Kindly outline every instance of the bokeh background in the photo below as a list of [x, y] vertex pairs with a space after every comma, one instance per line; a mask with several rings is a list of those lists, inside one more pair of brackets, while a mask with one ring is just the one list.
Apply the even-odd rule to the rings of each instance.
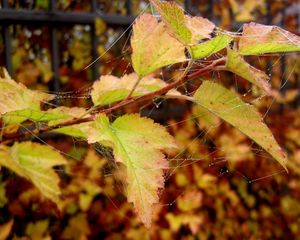
[[[152, 228], [148, 231], [136, 218], [131, 204], [127, 203], [123, 191], [123, 184], [116, 165], [111, 159], [103, 158], [107, 151], [99, 146], [89, 146], [80, 140], [59, 136], [39, 136], [43, 141], [68, 155], [70, 166], [56, 169], [61, 177], [63, 211], [58, 211], [55, 205], [41, 198], [38, 191], [28, 182], [3, 168], [0, 172], [0, 237], [10, 219], [14, 220], [9, 238], [20, 239], [187, 239], [298, 239], [300, 235], [300, 87], [300, 69], [299, 54], [274, 55], [249, 57], [248, 61], [269, 74], [277, 97], [262, 97], [256, 88], [232, 74], [215, 72], [204, 77], [218, 81], [240, 93], [246, 101], [250, 101], [260, 110], [278, 142], [289, 155], [289, 175], [282, 171], [281, 167], [258, 147], [237, 130], [216, 118], [200, 113], [186, 102], [162, 101], [142, 106], [135, 106], [116, 113], [137, 111], [165, 125], [175, 137], [180, 147], [180, 152], [170, 154], [170, 169], [166, 174], [166, 187], [161, 193], [161, 203], [156, 209]], [[1, 0], [0, 9], [0, 66], [6, 66], [13, 78], [31, 88], [56, 93], [55, 105], [90, 107], [89, 91], [93, 81], [103, 74], [113, 74], [119, 76], [132, 72], [130, 61], [130, 25], [138, 14], [153, 11], [147, 1], [129, 0], [110, 1], [106, 0], [81, 1], [71, 0], [26, 0], [22, 1]], [[263, 24], [276, 25], [299, 35], [300, 31], [300, 0], [192, 0], [179, 2], [189, 14], [207, 17], [224, 30], [239, 32], [244, 22], [255, 21]], [[171, 68], [165, 70], [165, 76], [171, 78], [176, 72]], [[195, 86], [190, 82], [182, 91], [193, 92]], [[100, 60], [89, 66], [100, 55]]]

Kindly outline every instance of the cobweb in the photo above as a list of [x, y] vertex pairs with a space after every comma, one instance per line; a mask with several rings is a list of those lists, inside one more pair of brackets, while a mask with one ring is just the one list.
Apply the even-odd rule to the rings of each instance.
[[[171, 100], [163, 99], [153, 100], [149, 105], [139, 106], [138, 110], [143, 116], [156, 118], [165, 125], [167, 129], [174, 134], [183, 127], [191, 127], [193, 132], [187, 138], [187, 143], [176, 153], [170, 154], [168, 160], [170, 164], [170, 168], [165, 174], [166, 184], [166, 188], [162, 190], [161, 195], [172, 192], [173, 199], [162, 200], [161, 205], [167, 207], [176, 203], [177, 199], [187, 191], [182, 188], [177, 189], [169, 186], [169, 182], [174, 182], [175, 174], [194, 165], [200, 165], [204, 173], [208, 173], [212, 174], [218, 178], [227, 178], [229, 182], [233, 176], [238, 176], [248, 184], [265, 181], [277, 175], [284, 175], [285, 171], [274, 160], [252, 141], [248, 139], [241, 139], [242, 146], [250, 149], [254, 157], [251, 161], [240, 152], [240, 161], [236, 157], [224, 152], [224, 146], [220, 146], [216, 141], [216, 132], [220, 132], [222, 138], [222, 132], [231, 134], [232, 127], [222, 121], [208, 127], [204, 127], [201, 123], [201, 119], [207, 116], [202, 115], [192, 114], [192, 108], [188, 103], [175, 100], [175, 104], [172, 104]], [[264, 120], [268, 118], [273, 107], [277, 105], [275, 98], [253, 93], [255, 89], [232, 74], [226, 76], [222, 73], [217, 72], [213, 72], [210, 77], [211, 81], [219, 82], [233, 88], [241, 94], [242, 98], [253, 104], [258, 105], [262, 102], [266, 102], [267, 104], [262, 113]], [[128, 28], [121, 32], [117, 32], [108, 39], [108, 44], [105, 45], [105, 52], [95, 59], [82, 70], [87, 71], [95, 62], [100, 61], [102, 65], [109, 65], [120, 60], [129, 59], [131, 52], [129, 47], [132, 23]], [[286, 56], [283, 54], [269, 55], [253, 57], [249, 60], [258, 64], [261, 68], [266, 57], [268, 58], [268, 62], [266, 71], [272, 79], [273, 70], [281, 67], [281, 60]], [[52, 92], [58, 100], [75, 99], [89, 99], [92, 83], [89, 83], [75, 91], [61, 92]], [[100, 155], [108, 158], [108, 167], [103, 172], [99, 171], [99, 175], [106, 177], [114, 175], [114, 169], [118, 169], [118, 165], [116, 164], [110, 151], [98, 145], [93, 145], [94, 148]], [[296, 62], [294, 62], [292, 67], [286, 68], [281, 76], [281, 80], [277, 89], [279, 91], [285, 87], [293, 76], [293, 72], [296, 66]], [[182, 116], [176, 116], [175, 120], [171, 118], [162, 119], [161, 115], [166, 108], [179, 109], [179, 107], [187, 108], [182, 112]], [[74, 158], [70, 154], [58, 149], [55, 144], [51, 145], [40, 136], [37, 135], [26, 126], [22, 125], [20, 126], [30, 132], [32, 136], [41, 142], [54, 148], [62, 154], [70, 158]], [[189, 82], [184, 86], [180, 86], [180, 91], [185, 94], [192, 96], [200, 82]], [[103, 60], [105, 56], [111, 52], [117, 45], [119, 41], [125, 43], [118, 56], [112, 57], [107, 60]], [[257, 165], [261, 167], [261, 162], [265, 162], [270, 167], [266, 175], [266, 169], [248, 169], [247, 166], [252, 161], [262, 161]], [[174, 67], [170, 66], [161, 71], [160, 77], [168, 82], [173, 80], [169, 73]], [[216, 54], [210, 58], [197, 61], [197, 65], [202, 67], [210, 64], [212, 60], [220, 57]], [[72, 137], [73, 147], [75, 150], [84, 143], [79, 140]], [[121, 75], [132, 72], [132, 67], [129, 60]], [[106, 70], [105, 74], [113, 74], [118, 66], [112, 64], [111, 70]], [[117, 181], [114, 186], [121, 191], [124, 189], [122, 182]], [[113, 205], [118, 208], [117, 204], [107, 195]], [[57, 172], [62, 173], [65, 169], [56, 169]], [[76, 175], [76, 171], [68, 174]], [[201, 149], [206, 150], [199, 153]], [[152, 14], [158, 17], [154, 12]], [[248, 150], [245, 154], [249, 154]]]

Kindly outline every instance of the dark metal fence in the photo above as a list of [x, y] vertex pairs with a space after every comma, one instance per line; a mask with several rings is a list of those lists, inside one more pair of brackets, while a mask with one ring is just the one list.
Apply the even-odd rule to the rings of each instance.
[[[65, 12], [57, 9], [57, 0], [49, 0], [49, 6], [48, 11], [24, 10], [9, 8], [9, 0], [2, 0], [2, 8], [0, 8], [0, 25], [2, 28], [3, 39], [5, 48], [4, 51], [5, 61], [6, 67], [11, 74], [13, 70], [12, 61], [12, 37], [8, 26], [17, 24], [24, 25], [45, 25], [49, 26], [51, 43], [51, 57], [53, 76], [53, 91], [60, 91], [59, 76], [59, 47], [57, 34], [58, 30], [58, 27], [79, 24], [89, 25], [91, 27], [92, 51], [93, 60], [97, 58], [97, 37], [95, 34], [95, 22], [96, 18], [101, 18], [106, 22], [108, 26], [124, 26], [124, 27], [128, 26], [133, 22], [135, 17], [132, 14], [132, 4], [131, 0], [126, 0], [127, 15], [109, 15], [97, 10], [97, 0], [92, 0], [88, 2], [91, 4], [91, 12]], [[214, 15], [214, 4], [220, 3], [220, 0], [209, 0], [205, 15], [207, 17], [213, 20], [217, 24], [219, 20]], [[186, 0], [184, 4], [186, 11], [195, 15], [201, 14], [195, 4], [198, 1]], [[271, 8], [272, 0], [266, 0], [266, 6], [267, 12], [263, 20], [264, 24], [272, 24], [272, 19]], [[99, 63], [97, 62], [92, 65], [93, 79], [97, 79], [99, 75]], [[285, 24], [284, 17], [289, 9], [284, 7], [281, 12], [282, 16], [282, 20], [278, 25], [284, 28]], [[282, 75], [285, 79], [285, 60], [283, 56], [282, 61]], [[233, 20], [232, 29], [237, 30], [240, 28], [241, 24], [236, 24]], [[297, 32], [299, 32], [300, 15], [298, 11], [298, 19]], [[271, 69], [270, 63], [267, 72]]]
[[[134, 20], [134, 16], [128, 15], [129, 16], [117, 15], [107, 15], [97, 12], [97, 0], [91, 0], [92, 12], [89, 13], [83, 12], [78, 13], [74, 12], [65, 12], [57, 10], [56, 6], [57, 4], [56, 0], [50, 0], [49, 11], [38, 11], [28, 10], [10, 9], [9, 7], [8, 0], [2, 0], [2, 9], [0, 9], [0, 24], [2, 27], [2, 31], [5, 49], [5, 62], [7, 70], [11, 74], [13, 70], [12, 61], [12, 50], [11, 43], [12, 41], [9, 26], [14, 24], [29, 25], [45, 25], [49, 26], [51, 43], [51, 49], [53, 78], [53, 91], [60, 91], [59, 76], [59, 49], [57, 33], [59, 27], [69, 25], [82, 24], [91, 26], [92, 54], [93, 59], [97, 59], [97, 38], [94, 29], [94, 25], [96, 18], [102, 18], [108, 25], [117, 26], [129, 26]], [[92, 65], [93, 71], [93, 79], [97, 79], [99, 75], [99, 66], [97, 61]], [[131, 1], [128, 0], [126, 5], [128, 14], [131, 14]]]

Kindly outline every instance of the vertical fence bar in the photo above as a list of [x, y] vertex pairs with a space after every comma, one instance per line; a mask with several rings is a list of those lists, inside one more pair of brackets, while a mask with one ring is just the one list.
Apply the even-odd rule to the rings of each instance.
[[[271, 2], [272, 1], [268, 0], [266, 2], [267, 15], [266, 13], [266, 23], [267, 25], [271, 25], [272, 23], [272, 17], [271, 6]], [[269, 77], [270, 75], [270, 80], [272, 83], [272, 62], [271, 60], [267, 60], [266, 68], [266, 72]]]
[[130, 0], [126, 0], [126, 5], [127, 15], [132, 15], [132, 1]]
[[192, 14], [193, 14], [192, 11], [192, 1], [190, 0], [185, 0], [184, 3], [184, 7], [187, 13]]
[[209, 20], [213, 21], [214, 14], [213, 10], [214, 12], [214, 0], [209, 0], [208, 7], [208, 16], [207, 16]]
[[10, 8], [9, 7], [8, 0], [3, 0], [2, 3], [4, 9]]
[[[282, 94], [286, 94], [285, 93], [287, 89], [288, 83], [285, 81], [288, 81], [286, 73], [286, 57], [283, 55], [280, 62], [281, 72], [281, 88], [280, 90]], [[285, 20], [286, 14], [285, 9], [287, 8], [283, 8], [281, 11], [282, 16], [281, 25], [282, 28], [285, 28]]]
[[[59, 53], [58, 44], [58, 38], [57, 29], [52, 23], [49, 27], [51, 43], [52, 68], [53, 74], [53, 81], [52, 90], [56, 92], [58, 92], [60, 91], [59, 72], [59, 56], [58, 51]], [[50, 4], [49, 8], [50, 12], [55, 12], [56, 10], [56, 0], [50, 0]], [[60, 102], [59, 99], [56, 99], [56, 103], [58, 106]]]
[[[3, 38], [5, 49], [5, 62], [7, 70], [11, 76], [13, 73], [12, 59], [11, 55], [12, 57], [11, 35], [9, 29], [9, 24], [5, 24], [5, 22], [2, 26], [2, 30]], [[4, 0], [2, 1], [3, 5], [3, 9], [5, 9], [9, 8], [8, 0]]]
[[[91, 26], [91, 34], [92, 52], [92, 57], [93, 61], [98, 58], [98, 50], [97, 52], [98, 44], [98, 37], [96, 34], [95, 21]], [[95, 80], [99, 78], [99, 72], [100, 62], [100, 58], [99, 60], [95, 62], [92, 66], [92, 76], [93, 80]], [[93, 14], [97, 12], [97, 2], [96, 0], [92, 0], [91, 4]]]

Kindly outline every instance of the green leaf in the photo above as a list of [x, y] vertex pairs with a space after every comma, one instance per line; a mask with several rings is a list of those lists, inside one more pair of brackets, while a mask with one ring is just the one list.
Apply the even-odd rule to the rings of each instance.
[[158, 23], [157, 19], [153, 16], [149, 14], [143, 14], [138, 18], [133, 26], [133, 35], [131, 39], [132, 51], [132, 61], [133, 67], [135, 71], [140, 77], [144, 77], [158, 69], [165, 66], [181, 62], [186, 61], [185, 52], [185, 47], [176, 39], [170, 36], [166, 31], [166, 26], [162, 22]]
[[191, 52], [193, 59], [199, 59], [210, 56], [211, 55], [218, 52], [224, 48], [233, 40], [230, 36], [226, 35], [220, 35], [208, 41], [197, 45], [191, 46]]
[[185, 23], [185, 19], [184, 10], [180, 7], [174, 2], [161, 2], [158, 0], [150, 0], [151, 4], [155, 7], [160, 14], [164, 22], [168, 24], [168, 26], [178, 37], [183, 43], [188, 44], [191, 42], [192, 34], [190, 30], [187, 27]]
[[123, 163], [126, 167], [127, 187], [127, 193], [128, 201], [133, 203], [140, 219], [148, 228], [151, 224], [152, 210], [153, 205], [157, 203], [159, 199], [158, 194], [158, 190], [162, 188], [164, 184], [163, 169], [168, 168], [168, 164], [161, 150], [176, 147], [173, 138], [161, 125], [154, 123], [151, 119], [143, 118], [136, 114], [130, 115], [125, 115], [117, 119], [111, 124], [106, 116], [101, 114], [92, 125], [89, 135], [88, 142], [93, 143], [97, 142], [107, 147], [112, 147], [116, 161]]
[[49, 101], [55, 97], [49, 94], [44, 93], [37, 91], [33, 91], [26, 88], [23, 84], [19, 83], [19, 84], [12, 80], [7, 73], [3, 73], [5, 74], [0, 74], [0, 115], [10, 112], [27, 109], [36, 110], [40, 110], [40, 106], [41, 102]]
[[198, 119], [199, 119], [198, 123], [197, 125], [201, 128], [203, 128], [210, 129], [214, 127], [214, 128], [220, 124], [220, 118], [219, 118], [213, 114], [208, 110], [206, 108], [202, 107], [198, 104], [199, 105], [195, 105], [192, 111], [194, 117]]
[[267, 94], [271, 95], [272, 93], [271, 87], [268, 81], [269, 81], [269, 77], [262, 71], [253, 67], [245, 61], [243, 57], [239, 55], [239, 53], [229, 48], [227, 48], [227, 57], [226, 70], [228, 70], [240, 76], [259, 87], [264, 90]]
[[[124, 77], [120, 78], [110, 75], [103, 75], [105, 76], [101, 76], [100, 80], [95, 82], [94, 82], [91, 93], [91, 97], [93, 102], [95, 106], [104, 105], [106, 105], [126, 98], [135, 84], [135, 81], [131, 81], [132, 78], [128, 77], [128, 75], [124, 75]], [[137, 96], [137, 92], [136, 91], [131, 95], [133, 96]], [[127, 86], [126, 82], [130, 85], [131, 86]]]
[[239, 41], [239, 50], [240, 54], [245, 55], [254, 55], [259, 54], [270, 53], [287, 52], [300, 51], [300, 37], [285, 30], [276, 26], [268, 26], [252, 22], [248, 24], [244, 24], [243, 33]]
[[150, 0], [151, 3], [161, 15], [163, 22], [168, 26], [168, 30], [170, 30], [173, 35], [186, 45], [196, 44], [200, 40], [204, 38], [210, 38], [210, 35], [214, 29], [215, 25], [207, 19], [200, 17], [191, 17], [184, 14], [184, 10], [178, 5], [174, 2], [162, 2], [158, 0]]
[[196, 92], [194, 96], [195, 102], [232, 125], [238, 129], [253, 140], [264, 149], [272, 156], [287, 170], [286, 165], [287, 158], [282, 150], [277, 143], [268, 127], [263, 123], [263, 119], [254, 107], [242, 101], [237, 95], [218, 84], [209, 81], [205, 81]]
[[54, 116], [61, 116], [61, 118], [51, 119], [47, 120], [49, 121], [48, 124], [50, 126], [56, 125], [76, 119], [82, 118], [83, 116], [86, 117], [90, 116], [86, 111], [84, 108], [77, 107], [73, 107], [69, 108], [69, 107], [62, 106], [53, 109], [49, 109], [47, 112], [48, 114], [52, 114]]
[[19, 175], [27, 179], [33, 183], [40, 191], [45, 197], [57, 203], [59, 202], [60, 189], [58, 185], [59, 181], [59, 177], [52, 168], [53, 166], [66, 164], [66, 161], [59, 153], [48, 146], [30, 142], [16, 143], [9, 149], [8, 147], [0, 145], [0, 165], [5, 166]]
[[60, 119], [68, 118], [69, 116], [65, 114], [59, 113], [54, 113], [37, 110], [27, 109], [22, 109], [24, 110], [19, 110], [7, 113], [2, 116], [3, 120], [6, 124], [15, 124], [20, 123], [26, 120], [30, 120], [36, 122], [43, 122], [52, 121]]
[[51, 131], [54, 132], [63, 134], [74, 137], [79, 138], [87, 139], [87, 131], [89, 130], [91, 122], [85, 122], [87, 123], [82, 123], [69, 126], [58, 128]]
[[[100, 80], [95, 82], [92, 89], [91, 94], [92, 100], [95, 106], [111, 104], [111, 103], [125, 99], [134, 87], [137, 82], [138, 82], [139, 78], [137, 74], [133, 73], [128, 75], [126, 73], [122, 78], [118, 78], [114, 76], [110, 75], [101, 76]], [[160, 89], [167, 85], [162, 79], [155, 78], [150, 75], [150, 76], [145, 77], [140, 80], [138, 85], [132, 95], [133, 96], [140, 96]], [[169, 91], [170, 94], [180, 95], [179, 91], [173, 90]]]

